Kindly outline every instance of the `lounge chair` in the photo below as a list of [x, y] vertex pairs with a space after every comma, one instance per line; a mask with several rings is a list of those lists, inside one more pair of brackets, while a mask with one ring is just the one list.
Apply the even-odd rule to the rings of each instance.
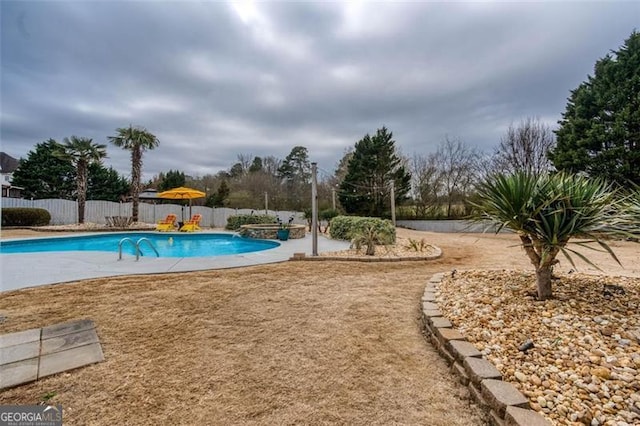
[[162, 220], [159, 221], [156, 225], [156, 231], [172, 231], [176, 230], [177, 226], [176, 222], [177, 216], [174, 214], [168, 214], [166, 218]]
[[187, 232], [191, 232], [201, 230], [199, 226], [202, 216], [201, 214], [194, 214], [190, 220], [184, 223], [184, 224], [180, 229], [180, 231]]

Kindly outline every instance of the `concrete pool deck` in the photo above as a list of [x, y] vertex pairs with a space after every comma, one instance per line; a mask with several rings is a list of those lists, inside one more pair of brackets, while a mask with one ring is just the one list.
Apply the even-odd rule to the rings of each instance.
[[[0, 254], [1, 276], [0, 291], [8, 291], [49, 284], [61, 283], [86, 279], [125, 275], [181, 272], [230, 268], [281, 262], [289, 260], [296, 253], [304, 253], [310, 257], [312, 250], [312, 236], [308, 233], [305, 238], [283, 241], [280, 246], [272, 249], [257, 252], [211, 257], [197, 257], [171, 258], [141, 257], [137, 262], [134, 255], [126, 255], [119, 261], [117, 252], [96, 252], [80, 251], [58, 252], [42, 252], [18, 254]], [[350, 246], [348, 242], [329, 239], [319, 234], [318, 239], [318, 252], [326, 252], [344, 250]], [[211, 233], [224, 233], [219, 231]]]

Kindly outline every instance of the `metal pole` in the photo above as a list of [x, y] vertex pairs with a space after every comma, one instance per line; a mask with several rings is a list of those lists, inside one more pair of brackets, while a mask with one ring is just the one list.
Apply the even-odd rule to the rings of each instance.
[[311, 163], [312, 171], [312, 256], [318, 256], [318, 233], [317, 226], [318, 222], [317, 201], [317, 163], [313, 162]]
[[392, 223], [395, 228], [396, 224], [395, 203], [395, 192], [394, 183], [392, 180], [391, 185], [390, 191], [391, 199], [391, 217]]
[[335, 210], [336, 210], [336, 202], [335, 195], [336, 197], [336, 192], [335, 188], [332, 188], [332, 209]]
[[265, 190], [264, 195], [265, 211], [265, 215], [268, 214], [268, 194]]

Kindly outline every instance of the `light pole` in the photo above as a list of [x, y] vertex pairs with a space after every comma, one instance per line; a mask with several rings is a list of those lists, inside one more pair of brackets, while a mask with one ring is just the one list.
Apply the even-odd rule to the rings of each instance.
[[269, 214], [268, 213], [268, 194], [265, 190], [264, 195], [264, 199], [265, 211], [265, 215]]
[[312, 171], [312, 256], [318, 256], [318, 233], [317, 226], [318, 222], [317, 201], [317, 163], [313, 162], [311, 163]]

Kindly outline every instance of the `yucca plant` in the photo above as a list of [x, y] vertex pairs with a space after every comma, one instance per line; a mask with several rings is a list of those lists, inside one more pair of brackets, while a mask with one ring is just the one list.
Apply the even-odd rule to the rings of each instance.
[[386, 245], [391, 243], [392, 237], [386, 233], [380, 230], [373, 225], [369, 225], [355, 235], [351, 241], [351, 247], [359, 251], [364, 245], [365, 249], [365, 255], [373, 256], [375, 253], [376, 245], [382, 244], [386, 246]]
[[427, 248], [429, 245], [424, 239], [416, 240], [409, 238], [408, 243], [405, 247], [410, 250], [412, 250], [418, 252], [424, 252]]
[[613, 225], [614, 231], [619, 233], [621, 237], [629, 239], [638, 242], [640, 241], [640, 187], [635, 187], [632, 191], [626, 194], [619, 203], [621, 207], [618, 215], [617, 215]]
[[[562, 173], [536, 176], [524, 173], [517, 173], [509, 175], [499, 174], [488, 177], [478, 188], [478, 198], [474, 205], [476, 209], [473, 218], [480, 221], [487, 221], [497, 227], [496, 232], [506, 227], [517, 233], [524, 249], [535, 269], [538, 300], [545, 300], [552, 297], [552, 268], [557, 261], [556, 257], [561, 252], [565, 255], [571, 264], [575, 266], [572, 257], [574, 255], [594, 266], [585, 255], [566, 246], [573, 237], [581, 240], [574, 242], [579, 247], [606, 251], [619, 263], [617, 257], [602, 238], [607, 235], [615, 234], [615, 224], [619, 217], [620, 207], [616, 192], [613, 187], [602, 180]], [[600, 249], [592, 245], [599, 245]]]

